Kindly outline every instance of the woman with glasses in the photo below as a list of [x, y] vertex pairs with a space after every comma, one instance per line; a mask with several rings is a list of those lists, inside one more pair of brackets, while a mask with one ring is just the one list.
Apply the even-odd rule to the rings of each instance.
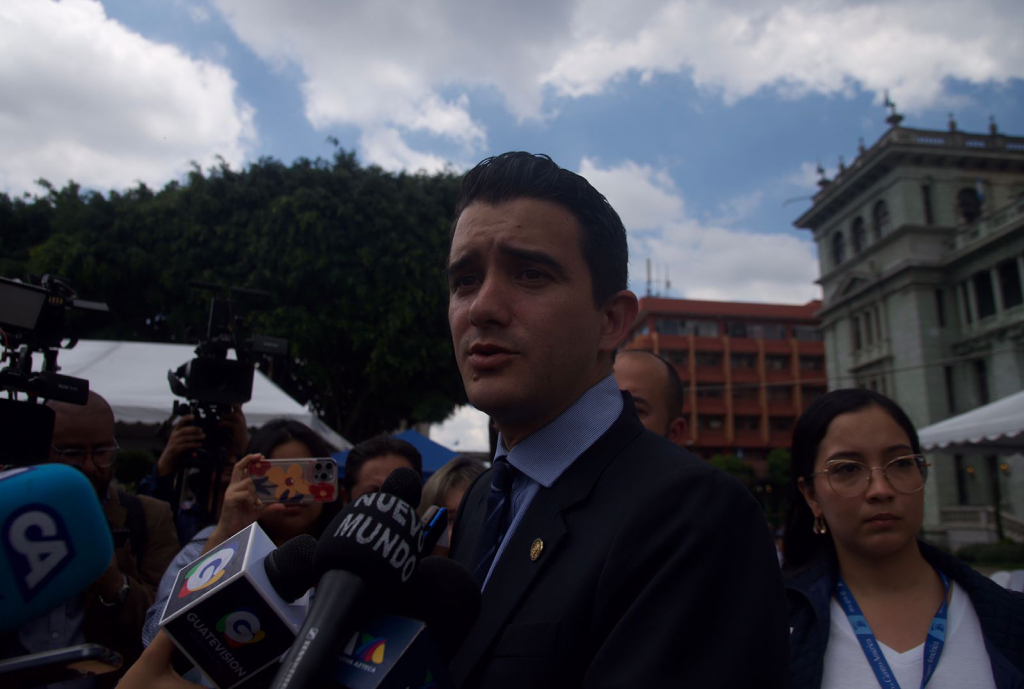
[[795, 423], [792, 446], [792, 505], [784, 540], [786, 586], [791, 628], [791, 685], [794, 689], [852, 687], [1000, 688], [1024, 686], [1024, 595], [1009, 592], [949, 555], [918, 540], [924, 514], [924, 487], [928, 468], [914, 428], [906, 414], [890, 399], [866, 389], [835, 390], [815, 400]]

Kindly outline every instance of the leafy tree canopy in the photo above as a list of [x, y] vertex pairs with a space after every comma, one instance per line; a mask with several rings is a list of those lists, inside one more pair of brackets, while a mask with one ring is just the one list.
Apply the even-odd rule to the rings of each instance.
[[66, 277], [83, 298], [106, 301], [113, 312], [110, 318], [87, 320], [82, 337], [183, 342], [190, 327], [197, 335], [205, 329], [211, 294], [188, 287], [195, 280], [267, 291], [271, 297], [236, 300], [236, 313], [246, 316], [252, 331], [289, 339], [291, 357], [265, 369], [280, 386], [304, 403], [309, 401], [327, 423], [354, 441], [410, 423], [441, 421], [465, 398], [453, 356], [446, 315], [447, 294], [444, 276], [450, 218], [460, 179], [453, 174], [397, 174], [359, 165], [353, 153], [338, 150], [331, 161], [300, 159], [290, 166], [266, 157], [237, 172], [224, 163], [205, 172], [197, 166], [184, 178], [155, 191], [144, 185], [103, 196], [70, 182], [61, 190], [42, 180], [43, 194], [12, 198], [0, 193], [0, 276], [21, 278], [48, 273]]

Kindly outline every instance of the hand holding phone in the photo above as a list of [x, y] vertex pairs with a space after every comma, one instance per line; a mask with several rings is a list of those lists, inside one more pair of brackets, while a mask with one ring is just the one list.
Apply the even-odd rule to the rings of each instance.
[[257, 497], [263, 503], [285, 503], [334, 502], [338, 496], [338, 477], [337, 464], [333, 458], [278, 459], [260, 459], [252, 462], [246, 467], [249, 475], [253, 480]]

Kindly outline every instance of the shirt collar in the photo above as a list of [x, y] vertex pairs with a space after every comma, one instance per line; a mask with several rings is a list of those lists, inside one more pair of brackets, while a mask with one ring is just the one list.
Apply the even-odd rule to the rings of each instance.
[[521, 441], [511, 451], [506, 450], [500, 433], [494, 459], [506, 458], [511, 465], [532, 480], [549, 488], [579, 456], [607, 431], [620, 415], [624, 404], [617, 382], [613, 375], [609, 375], [588, 390], [554, 420]]

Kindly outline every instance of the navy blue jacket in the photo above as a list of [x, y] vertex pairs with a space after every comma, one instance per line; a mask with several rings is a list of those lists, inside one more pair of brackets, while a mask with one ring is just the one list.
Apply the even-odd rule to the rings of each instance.
[[[1024, 594], [1009, 591], [974, 570], [956, 558], [921, 542], [921, 553], [931, 565], [961, 586], [969, 596], [980, 622], [997, 689], [1024, 689]], [[830, 630], [830, 599], [836, 583], [837, 571], [834, 562], [822, 559], [788, 575], [785, 582], [790, 621], [791, 689], [819, 689], [823, 678], [823, 661]]]

